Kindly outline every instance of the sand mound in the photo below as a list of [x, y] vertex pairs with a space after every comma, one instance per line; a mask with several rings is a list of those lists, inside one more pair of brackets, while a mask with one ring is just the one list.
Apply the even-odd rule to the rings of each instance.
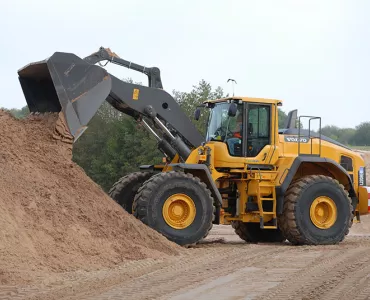
[[28, 279], [40, 272], [50, 271], [56, 272], [80, 269], [94, 269], [114, 265], [124, 260], [133, 259], [156, 258], [180, 253], [182, 249], [142, 223], [126, 212], [104, 193], [102, 189], [89, 178], [79, 166], [72, 162], [72, 144], [56, 140], [53, 130], [59, 115], [31, 116], [24, 120], [18, 120], [0, 109], [0, 166], [0, 283], [8, 283]]

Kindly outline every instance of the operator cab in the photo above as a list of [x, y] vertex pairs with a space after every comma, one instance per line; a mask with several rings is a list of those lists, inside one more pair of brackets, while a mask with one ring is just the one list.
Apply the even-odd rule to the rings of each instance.
[[206, 141], [216, 141], [226, 143], [230, 155], [238, 157], [256, 157], [266, 145], [271, 145], [271, 113], [272, 105], [269, 103], [249, 102], [233, 98], [225, 101], [214, 101], [206, 102], [205, 106], [211, 109], [208, 120], [206, 136]]

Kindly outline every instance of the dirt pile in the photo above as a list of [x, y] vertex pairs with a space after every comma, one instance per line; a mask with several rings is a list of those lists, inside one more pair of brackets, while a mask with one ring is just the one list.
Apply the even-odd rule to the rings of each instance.
[[26, 280], [42, 272], [48, 271], [56, 272], [80, 269], [87, 270], [114, 265], [124, 260], [135, 259], [154, 258], [181, 253], [182, 249], [128, 214], [110, 198], [106, 195], [102, 189], [89, 178], [79, 166], [72, 162], [72, 146], [69, 140], [55, 139], [54, 127], [58, 119], [58, 115], [31, 116], [24, 120], [18, 120], [0, 109], [0, 216], [0, 283], [7, 284]]

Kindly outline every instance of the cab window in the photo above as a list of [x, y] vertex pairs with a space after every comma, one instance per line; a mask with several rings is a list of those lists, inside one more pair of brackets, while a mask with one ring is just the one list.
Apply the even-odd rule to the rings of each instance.
[[270, 144], [270, 127], [271, 105], [249, 104], [248, 107], [248, 115], [247, 119], [248, 124], [247, 129], [247, 157], [256, 157], [265, 146]]

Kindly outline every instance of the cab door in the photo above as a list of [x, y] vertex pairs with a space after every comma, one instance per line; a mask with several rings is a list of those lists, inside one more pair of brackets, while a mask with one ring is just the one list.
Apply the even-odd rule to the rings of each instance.
[[255, 158], [256, 163], [268, 164], [275, 163], [271, 161], [275, 148], [275, 143], [272, 143], [273, 138], [272, 129], [274, 122], [272, 105], [263, 103], [245, 103], [245, 117], [244, 124], [246, 124], [244, 132], [245, 140], [243, 151], [245, 157], [251, 158]]

